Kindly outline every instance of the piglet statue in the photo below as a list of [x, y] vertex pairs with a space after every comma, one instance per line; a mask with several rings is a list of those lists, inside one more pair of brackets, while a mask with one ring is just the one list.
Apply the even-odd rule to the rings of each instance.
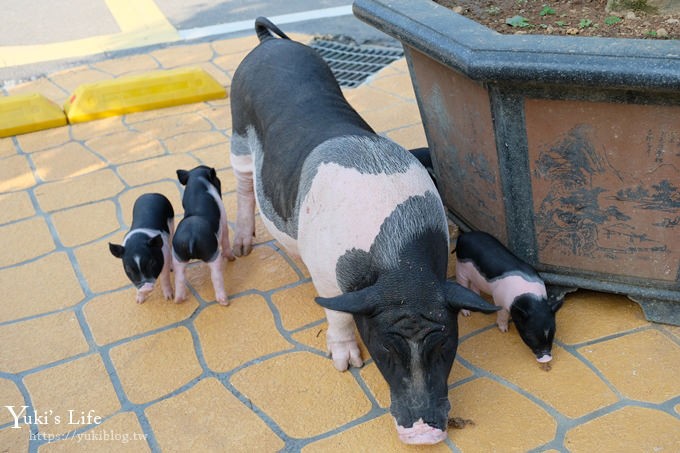
[[[502, 308], [497, 315], [497, 325], [502, 332], [508, 332], [508, 322], [511, 316], [523, 341], [532, 351], [541, 364], [552, 360], [551, 350], [556, 329], [555, 312], [562, 306], [563, 298], [556, 300], [549, 298], [544, 283], [534, 268], [514, 255], [495, 238], [488, 233], [476, 231], [460, 234], [456, 244], [456, 279], [459, 284], [470, 289], [478, 294], [482, 292], [492, 295], [495, 305]], [[470, 313], [463, 309], [462, 314], [467, 317]]]
[[[374, 361], [391, 388], [391, 409], [401, 441], [413, 444], [432, 444], [445, 440], [449, 408], [447, 380], [458, 346], [457, 314], [461, 308], [487, 312], [498, 310], [476, 294], [446, 279], [448, 256], [448, 224], [439, 195], [427, 171], [410, 152], [384, 137], [376, 134], [347, 102], [329, 67], [314, 49], [291, 40], [267, 19], [258, 18], [254, 24], [261, 43], [244, 58], [234, 75], [230, 91], [233, 127], [230, 158], [237, 181], [237, 213], [234, 252], [237, 256], [247, 255], [253, 247], [255, 203], [259, 206], [264, 225], [292, 256], [300, 256], [309, 271], [328, 320], [327, 343], [335, 367], [340, 371], [363, 363], [354, 333], [355, 324]], [[283, 39], [274, 38], [272, 31]]]
[[124, 237], [122, 244], [109, 243], [109, 248], [112, 255], [122, 260], [124, 271], [137, 290], [136, 303], [143, 303], [154, 288], [155, 281], [160, 277], [162, 291], [166, 299], [172, 299], [173, 295], [170, 275], [172, 262], [171, 251], [171, 244], [174, 228], [174, 210], [169, 200], [161, 194], [155, 193], [148, 193], [140, 196], [134, 203], [131, 229]]

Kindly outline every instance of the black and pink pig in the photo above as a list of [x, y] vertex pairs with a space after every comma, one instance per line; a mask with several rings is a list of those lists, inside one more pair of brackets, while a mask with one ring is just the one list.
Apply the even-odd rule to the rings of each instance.
[[[552, 360], [551, 350], [556, 328], [555, 313], [562, 305], [564, 299], [554, 300], [549, 297], [544, 283], [534, 268], [514, 255], [495, 238], [488, 233], [477, 231], [460, 234], [456, 246], [456, 278], [457, 282], [479, 294], [481, 292], [492, 295], [495, 305], [502, 308], [497, 315], [497, 325], [502, 332], [507, 332], [509, 319], [512, 318], [522, 339], [535, 355], [538, 362], [545, 363]], [[463, 309], [462, 314], [468, 317], [469, 313]]]
[[[290, 40], [265, 18], [257, 18], [255, 27], [261, 43], [246, 56], [234, 74], [230, 91], [233, 127], [230, 159], [237, 181], [237, 217], [233, 244], [235, 256], [247, 255], [253, 248], [256, 202], [264, 225], [290, 255], [299, 256], [307, 267], [319, 296], [315, 301], [325, 308], [328, 323], [327, 344], [335, 367], [340, 371], [363, 363], [355, 336], [355, 324], [376, 365], [390, 386], [391, 408], [400, 440], [412, 444], [432, 444], [446, 440], [449, 404], [447, 380], [458, 346], [457, 316], [460, 308], [489, 312], [498, 310], [476, 294], [446, 279], [449, 240], [446, 215], [438, 193], [426, 169], [406, 149], [375, 133], [347, 102], [329, 67], [314, 49]], [[283, 39], [273, 38], [272, 31]]]

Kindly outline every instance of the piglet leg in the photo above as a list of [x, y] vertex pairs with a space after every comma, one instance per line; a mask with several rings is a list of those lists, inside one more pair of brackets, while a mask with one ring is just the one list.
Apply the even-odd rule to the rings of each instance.
[[504, 308], [497, 312], [497, 324], [499, 328], [502, 332], [507, 332], [508, 330], [508, 323], [510, 316], [510, 312], [506, 309]]
[[186, 278], [185, 274], [187, 263], [184, 263], [178, 260], [173, 256], [173, 266], [175, 274], [175, 303], [181, 303], [187, 299], [187, 293]]
[[354, 332], [354, 320], [351, 314], [336, 311], [328, 309], [324, 309], [328, 323], [327, 340], [327, 347], [333, 361], [335, 368], [340, 371], [344, 371], [348, 369], [350, 365], [356, 367], [361, 367], [363, 363]]
[[[465, 288], [469, 288], [477, 294], [480, 295], [480, 290], [475, 285], [471, 283], [470, 279], [462, 272], [460, 270], [460, 266], [456, 266], [456, 282]], [[471, 313], [468, 309], [461, 309], [460, 312], [464, 317], [469, 317]]]
[[228, 305], [229, 303], [225, 289], [222, 271], [222, 261], [219, 257], [214, 260], [208, 264], [210, 269], [211, 277], [212, 282], [215, 293], [216, 300], [219, 304], [224, 305]]
[[[249, 254], [252, 250], [255, 232], [255, 198], [253, 188], [253, 180], [252, 171], [239, 171], [234, 167], [234, 171], [237, 181], [237, 214], [235, 234], [233, 245], [233, 253], [237, 256], [244, 256]], [[232, 162], [236, 156], [232, 156]]]
[[166, 300], [171, 300], [173, 297], [173, 290], [170, 277], [171, 260], [166, 260], [160, 275], [161, 288], [164, 296]]

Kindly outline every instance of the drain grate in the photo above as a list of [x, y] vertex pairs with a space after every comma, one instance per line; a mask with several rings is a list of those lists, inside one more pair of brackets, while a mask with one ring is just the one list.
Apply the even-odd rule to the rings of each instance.
[[401, 48], [367, 45], [348, 44], [329, 40], [316, 38], [309, 44], [312, 48], [316, 49], [329, 65], [341, 87], [357, 87], [370, 76], [394, 61], [400, 59], [404, 54]]

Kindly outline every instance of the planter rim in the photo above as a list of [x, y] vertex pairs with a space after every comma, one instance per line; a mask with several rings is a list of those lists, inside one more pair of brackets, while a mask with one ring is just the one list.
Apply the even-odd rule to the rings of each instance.
[[531, 35], [508, 35], [500, 34], [429, 0], [355, 0], [352, 7], [355, 16], [409, 46], [440, 60], [446, 65], [463, 72], [472, 79], [484, 82], [494, 82], [558, 84], [669, 91], [680, 92], [680, 40], [663, 40]]

